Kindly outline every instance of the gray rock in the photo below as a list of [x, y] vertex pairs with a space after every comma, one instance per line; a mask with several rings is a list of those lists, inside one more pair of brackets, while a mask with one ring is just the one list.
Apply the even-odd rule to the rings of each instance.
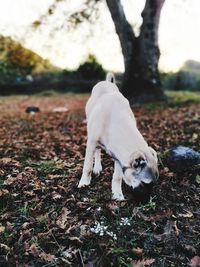
[[181, 173], [182, 172], [192, 172], [199, 173], [200, 171], [200, 153], [190, 148], [182, 146], [178, 146], [171, 149], [167, 152], [166, 158], [166, 162], [168, 166], [172, 171]]
[[26, 113], [35, 113], [40, 112], [40, 109], [38, 107], [34, 106], [28, 106], [26, 109]]

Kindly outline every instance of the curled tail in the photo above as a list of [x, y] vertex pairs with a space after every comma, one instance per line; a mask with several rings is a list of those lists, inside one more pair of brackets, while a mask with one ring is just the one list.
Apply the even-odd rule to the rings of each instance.
[[116, 83], [114, 74], [112, 73], [107, 73], [106, 77], [106, 81], [113, 83]]

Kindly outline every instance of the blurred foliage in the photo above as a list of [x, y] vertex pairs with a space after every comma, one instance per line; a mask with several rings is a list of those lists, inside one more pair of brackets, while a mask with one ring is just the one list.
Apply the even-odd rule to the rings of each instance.
[[[70, 5], [68, 0], [54, 0], [47, 10], [36, 20], [32, 23], [33, 29], [38, 29], [42, 25], [43, 25], [47, 22], [49, 17], [55, 14], [61, 5], [62, 5], [61, 11], [63, 16], [59, 16], [68, 19], [63, 19], [63, 23], [64, 27], [68, 29], [68, 30], [77, 28], [80, 24], [87, 21], [87, 22], [94, 23], [94, 21], [98, 18], [99, 14], [99, 9], [100, 9], [98, 4], [104, 1], [100, 0], [82, 0], [81, 6], [81, 10], [80, 8], [76, 9], [70, 9]], [[52, 25], [52, 32], [57, 30], [57, 29], [56, 25]], [[65, 8], [63, 8], [63, 3], [65, 3]]]
[[48, 60], [45, 60], [41, 57], [35, 53], [30, 50], [25, 48], [19, 43], [13, 40], [9, 37], [0, 36], [0, 76], [1, 82], [10, 82], [30, 74], [36, 74], [43, 73], [56, 70], [56, 68], [50, 64]]
[[87, 80], [101, 80], [105, 79], [106, 73], [101, 64], [99, 63], [94, 55], [89, 55], [87, 61], [82, 64], [78, 67], [77, 72], [80, 77], [81, 78]]
[[[0, 55], [0, 95], [21, 94], [31, 94], [42, 93], [49, 95], [50, 88], [59, 92], [83, 92], [81, 93], [89, 92], [98, 80], [105, 80], [106, 72], [101, 65], [93, 55], [89, 55], [87, 60], [79, 66], [77, 70], [67, 70], [69, 69], [62, 70], [51, 65], [48, 62], [29, 50], [24, 49], [21, 45], [17, 44], [16, 53], [13, 52], [14, 47], [11, 54], [9, 51], [8, 46], [5, 46]], [[21, 51], [17, 51], [19, 47]], [[52, 95], [51, 91], [50, 95]]]
[[168, 90], [170, 91], [166, 91], [167, 96], [171, 99], [177, 104], [183, 103], [186, 102], [191, 102], [200, 103], [200, 94], [197, 92], [193, 92], [185, 90], [183, 91], [172, 91]]
[[200, 62], [195, 61], [191, 60], [187, 60], [182, 67], [179, 72], [173, 73], [165, 73], [161, 75], [163, 87], [169, 89], [179, 91], [179, 90], [183, 90], [200, 91]]
[[72, 70], [64, 69], [62, 72], [62, 76], [70, 79], [81, 80], [104, 80], [106, 76], [106, 72], [98, 61], [94, 55], [89, 55], [85, 62], [82, 63], [77, 69], [78, 70]]

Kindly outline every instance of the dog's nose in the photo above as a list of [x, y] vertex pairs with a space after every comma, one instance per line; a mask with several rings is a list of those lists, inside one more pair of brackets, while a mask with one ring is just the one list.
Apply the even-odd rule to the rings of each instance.
[[159, 174], [157, 170], [154, 170], [150, 168], [149, 167], [146, 171], [147, 178], [148, 177], [149, 177], [151, 181], [151, 183], [154, 183], [152, 184], [156, 183], [157, 179], [158, 181]]

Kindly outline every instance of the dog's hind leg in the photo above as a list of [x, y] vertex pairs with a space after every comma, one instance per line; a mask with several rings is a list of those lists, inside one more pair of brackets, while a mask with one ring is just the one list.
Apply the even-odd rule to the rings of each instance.
[[95, 161], [93, 169], [93, 173], [97, 175], [99, 175], [102, 170], [101, 159], [101, 151], [100, 149], [96, 149], [95, 154]]
[[117, 200], [124, 200], [124, 197], [122, 191], [122, 182], [123, 174], [121, 168], [117, 162], [115, 160], [114, 169], [114, 170], [112, 182], [112, 199]]
[[91, 180], [91, 176], [93, 165], [93, 160], [96, 147], [96, 143], [93, 142], [88, 139], [87, 144], [85, 157], [83, 169], [82, 175], [78, 185], [79, 188], [90, 184]]

